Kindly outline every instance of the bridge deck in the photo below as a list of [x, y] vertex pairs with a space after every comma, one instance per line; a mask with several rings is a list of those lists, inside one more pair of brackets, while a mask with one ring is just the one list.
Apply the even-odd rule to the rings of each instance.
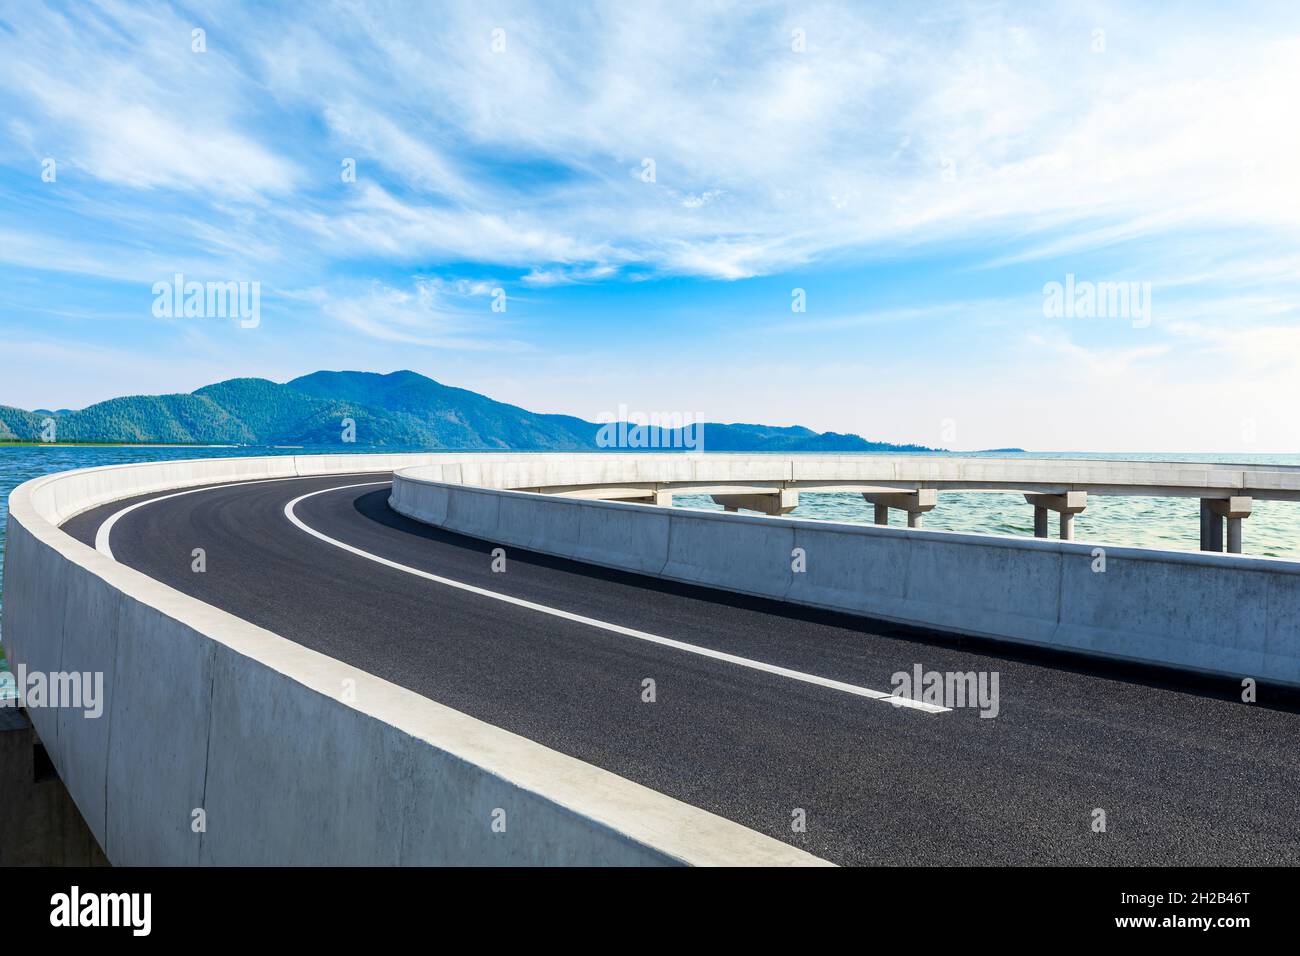
[[[1163, 675], [953, 639], [638, 577], [510, 549], [505, 573], [493, 573], [490, 543], [446, 533], [401, 518], [386, 506], [388, 475], [347, 475], [220, 487], [150, 503], [120, 518], [111, 532], [114, 557], [170, 586], [293, 640], [481, 719], [841, 863], [1002, 863], [1225, 864], [1300, 863], [1297, 714], [1293, 705], [1242, 705], [1233, 684], [1181, 683]], [[996, 719], [982, 719], [974, 708], [929, 714], [591, 626], [529, 605], [587, 617], [833, 681], [889, 691], [892, 674], [914, 670], [998, 672], [1001, 709]], [[306, 534], [284, 516], [286, 502], [315, 490], [294, 512], [304, 524], [370, 555], [516, 599], [508, 603], [377, 563]], [[64, 528], [91, 545], [103, 520], [133, 502], [127, 499], [76, 516]], [[807, 833], [790, 830], [795, 809], [806, 810]], [[1107, 833], [1090, 829], [1096, 807], [1106, 811]], [[191, 571], [195, 547], [205, 548], [207, 571]], [[643, 702], [644, 679], [655, 680], [655, 703]]]

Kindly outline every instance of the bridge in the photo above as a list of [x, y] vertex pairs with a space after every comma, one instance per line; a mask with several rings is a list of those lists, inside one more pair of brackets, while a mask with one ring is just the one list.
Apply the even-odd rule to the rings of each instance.
[[[366, 863], [807, 864], [920, 863], [1297, 863], [1296, 716], [1290, 689], [1300, 685], [1300, 563], [1230, 553], [1252, 500], [1300, 497], [1300, 469], [1170, 463], [830, 456], [440, 454], [291, 456], [117, 466], [42, 477], [12, 492], [4, 592], [6, 646], [12, 664], [35, 672], [102, 672], [107, 704], [98, 720], [72, 708], [29, 708], [31, 721], [93, 835], [114, 864]], [[1062, 518], [1059, 541], [922, 530], [919, 517], [947, 490], [1019, 491], [1042, 514], [1076, 515], [1091, 494], [1176, 495], [1199, 501], [1206, 554], [1076, 543]], [[803, 491], [851, 491], [911, 515], [909, 529], [780, 518]], [[895, 694], [901, 674], [988, 675], [1000, 699], [975, 702]], [[733, 514], [661, 507], [683, 494], [709, 494]], [[1242, 681], [1260, 688], [1244, 703]]]
[[[924, 514], [936, 507], [940, 491], [1023, 493], [1034, 514], [1035, 537], [1049, 537], [1048, 512], [1059, 515], [1059, 538], [1073, 539], [1073, 517], [1087, 508], [1088, 495], [1199, 498], [1200, 550], [1241, 553], [1242, 521], [1251, 515], [1254, 500], [1300, 501], [1300, 466], [1131, 461], [1099, 461], [1095, 459], [955, 458], [927, 456], [833, 456], [776, 457], [700, 456], [683, 460], [643, 460], [635, 473], [584, 458], [582, 466], [595, 481], [577, 481], [571, 464], [537, 462], [534, 477], [504, 468], [487, 479], [509, 483], [495, 486], [585, 498], [641, 501], [670, 506], [674, 494], [708, 494], [728, 511], [749, 510], [771, 515], [787, 514], [798, 507], [799, 492], [859, 492], [874, 508], [875, 524], [887, 525], [890, 508], [906, 512], [908, 527], [921, 528]], [[539, 482], [530, 486], [516, 484], [536, 477]]]

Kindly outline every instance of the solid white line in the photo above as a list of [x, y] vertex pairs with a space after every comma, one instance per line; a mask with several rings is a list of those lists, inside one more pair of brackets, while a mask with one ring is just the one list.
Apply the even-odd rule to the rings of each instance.
[[284, 512], [286, 518], [301, 530], [336, 547], [391, 568], [440, 584], [520, 607], [618, 634], [701, 656], [891, 704], [930, 713], [947, 712], [948, 708], [758, 661], [591, 618], [443, 577], [378, 556], [328, 536], [309, 526], [296, 516], [294, 509], [299, 502], [316, 495], [391, 482], [379, 481], [323, 489], [299, 496], [285, 505]]
[[[111, 531], [119, 519], [138, 508], [157, 502], [185, 495], [247, 485], [304, 479], [314, 477], [333, 477], [331, 476], [292, 476], [287, 477], [260, 479], [195, 488], [147, 499], [126, 507], [113, 514], [101, 524], [97, 530], [95, 542], [95, 549], [110, 559], [114, 558], [110, 543]], [[364, 471], [349, 474], [365, 474]]]

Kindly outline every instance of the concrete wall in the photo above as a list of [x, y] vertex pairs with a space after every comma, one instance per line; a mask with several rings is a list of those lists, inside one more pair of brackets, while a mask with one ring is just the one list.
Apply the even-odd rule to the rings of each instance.
[[[119, 865], [230, 864], [814, 864], [822, 862], [792, 847], [448, 708], [260, 629], [114, 562], [58, 530], [57, 524], [80, 511], [136, 494], [215, 482], [386, 469], [419, 462], [469, 468], [485, 456], [351, 456], [169, 462], [84, 470], [29, 481], [11, 493], [4, 583], [5, 641], [10, 663], [41, 671], [103, 672], [107, 709], [97, 720], [72, 710], [30, 708], [29, 715], [83, 817], [110, 860]], [[505, 833], [492, 832], [493, 812], [505, 810]], [[206, 830], [195, 832], [193, 810], [206, 812]]]
[[[1105, 572], [1095, 572], [1092, 544], [724, 514], [457, 485], [442, 466], [407, 469], [396, 475], [390, 506], [409, 517], [485, 540], [695, 584], [959, 633], [1068, 650], [1090, 655], [1300, 686], [1300, 563], [1278, 559], [1105, 547]], [[807, 572], [792, 573], [791, 553], [797, 547], [806, 552]]]
[[1250, 496], [1264, 500], [1300, 500], [1300, 466], [1212, 464], [1177, 462], [1040, 459], [961, 458], [941, 456], [815, 455], [784, 457], [774, 455], [614, 454], [565, 454], [460, 455], [457, 462], [434, 465], [444, 481], [475, 486], [523, 490], [581, 488], [643, 488], [670, 484], [680, 493], [742, 493], [786, 486], [799, 490], [904, 490], [926, 487], [953, 490], [1017, 491], [1040, 493], [1082, 490], [1103, 494], [1206, 497]]

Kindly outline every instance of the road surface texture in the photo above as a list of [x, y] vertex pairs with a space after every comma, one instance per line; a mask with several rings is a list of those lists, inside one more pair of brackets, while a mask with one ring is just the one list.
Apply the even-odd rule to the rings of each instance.
[[[72, 519], [63, 528], [92, 547], [102, 523], [131, 503], [151, 501], [120, 517], [109, 533], [114, 558], [202, 601], [443, 704], [842, 864], [1300, 864], [1300, 710], [1295, 697], [1262, 687], [1260, 703], [1243, 704], [1236, 682], [1201, 680], [948, 636], [671, 583], [508, 548], [505, 572], [492, 571], [494, 544], [431, 529], [388, 509], [389, 474], [274, 480], [116, 502]], [[1000, 710], [991, 720], [972, 707], [931, 714], [651, 642], [435, 582], [334, 546], [290, 522], [285, 504], [315, 491], [293, 508], [302, 524], [362, 551], [439, 576], [556, 609], [832, 680], [888, 692], [896, 671], [997, 672]], [[206, 572], [192, 571], [194, 548], [206, 551]], [[654, 680], [654, 702], [643, 701], [645, 679]], [[807, 831], [795, 831], [802, 810]]]

